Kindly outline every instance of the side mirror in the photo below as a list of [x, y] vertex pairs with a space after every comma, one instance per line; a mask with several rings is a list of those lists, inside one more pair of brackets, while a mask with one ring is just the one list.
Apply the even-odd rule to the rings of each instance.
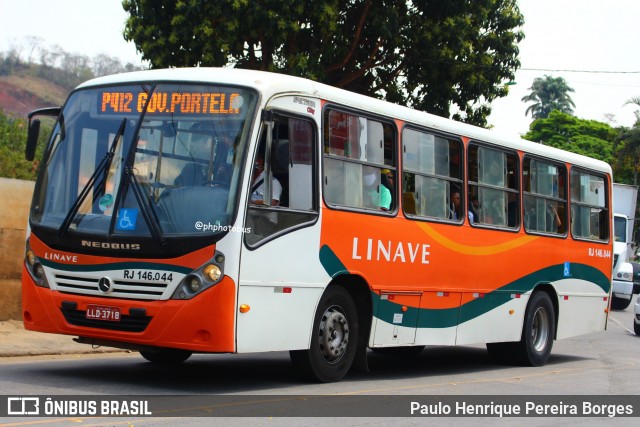
[[40, 120], [36, 119], [31, 122], [29, 126], [26, 146], [25, 153], [25, 157], [27, 161], [33, 161], [34, 158], [40, 131]]
[[40, 120], [36, 119], [32, 119], [35, 115], [42, 115], [52, 117], [59, 117], [61, 112], [61, 107], [50, 107], [36, 110], [33, 111], [28, 114], [29, 126], [25, 151], [25, 156], [26, 160], [31, 161], [34, 159], [40, 130]]

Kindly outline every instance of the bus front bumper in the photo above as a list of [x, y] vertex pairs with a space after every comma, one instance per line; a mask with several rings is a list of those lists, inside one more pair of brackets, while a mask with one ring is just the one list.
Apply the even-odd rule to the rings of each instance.
[[[40, 332], [60, 334], [82, 337], [84, 342], [88, 341], [123, 343], [122, 348], [132, 348], [131, 344], [142, 346], [178, 348], [198, 352], [235, 352], [235, 312], [237, 291], [234, 281], [226, 277], [218, 284], [190, 300], [145, 301], [109, 298], [70, 294], [65, 294], [35, 285], [23, 266], [22, 285], [22, 315], [25, 329]], [[87, 318], [87, 308], [104, 307], [119, 313], [117, 320], [96, 320]]]
[[615, 297], [623, 299], [631, 299], [633, 292], [633, 282], [629, 281], [614, 280], [612, 282], [612, 292]]

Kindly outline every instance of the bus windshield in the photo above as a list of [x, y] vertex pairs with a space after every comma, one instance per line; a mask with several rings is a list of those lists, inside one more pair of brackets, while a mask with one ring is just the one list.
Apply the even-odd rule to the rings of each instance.
[[153, 85], [127, 85], [82, 89], [73, 93], [65, 105], [53, 132], [36, 185], [31, 215], [31, 225], [56, 230], [60, 236], [68, 233], [166, 238], [185, 235], [221, 235], [215, 231], [225, 230], [235, 214], [242, 162], [257, 98], [254, 92], [236, 87], [169, 83]]
[[627, 230], [627, 222], [625, 218], [616, 216], [614, 219], [614, 229], [615, 241], [618, 242], [626, 243], [627, 238], [626, 234]]

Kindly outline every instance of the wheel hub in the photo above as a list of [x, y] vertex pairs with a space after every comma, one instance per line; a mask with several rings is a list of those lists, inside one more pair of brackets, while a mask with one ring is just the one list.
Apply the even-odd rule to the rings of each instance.
[[333, 306], [325, 311], [320, 322], [318, 340], [322, 357], [329, 363], [334, 363], [340, 360], [345, 353], [349, 339], [349, 328], [348, 321], [346, 317], [339, 307]]
[[549, 339], [550, 330], [550, 326], [547, 314], [545, 308], [539, 307], [536, 311], [534, 315], [532, 327], [532, 340], [533, 346], [536, 351], [540, 352], [544, 351]]

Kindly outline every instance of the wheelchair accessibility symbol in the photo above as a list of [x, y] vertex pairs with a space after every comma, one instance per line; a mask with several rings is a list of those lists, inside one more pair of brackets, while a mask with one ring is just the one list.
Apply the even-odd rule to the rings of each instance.
[[564, 269], [563, 273], [564, 277], [570, 277], [571, 275], [570, 266], [570, 262], [565, 262], [564, 265]]
[[118, 219], [116, 225], [116, 230], [124, 231], [129, 230], [135, 230], [138, 213], [138, 209], [133, 209], [123, 208], [119, 210], [118, 215]]

